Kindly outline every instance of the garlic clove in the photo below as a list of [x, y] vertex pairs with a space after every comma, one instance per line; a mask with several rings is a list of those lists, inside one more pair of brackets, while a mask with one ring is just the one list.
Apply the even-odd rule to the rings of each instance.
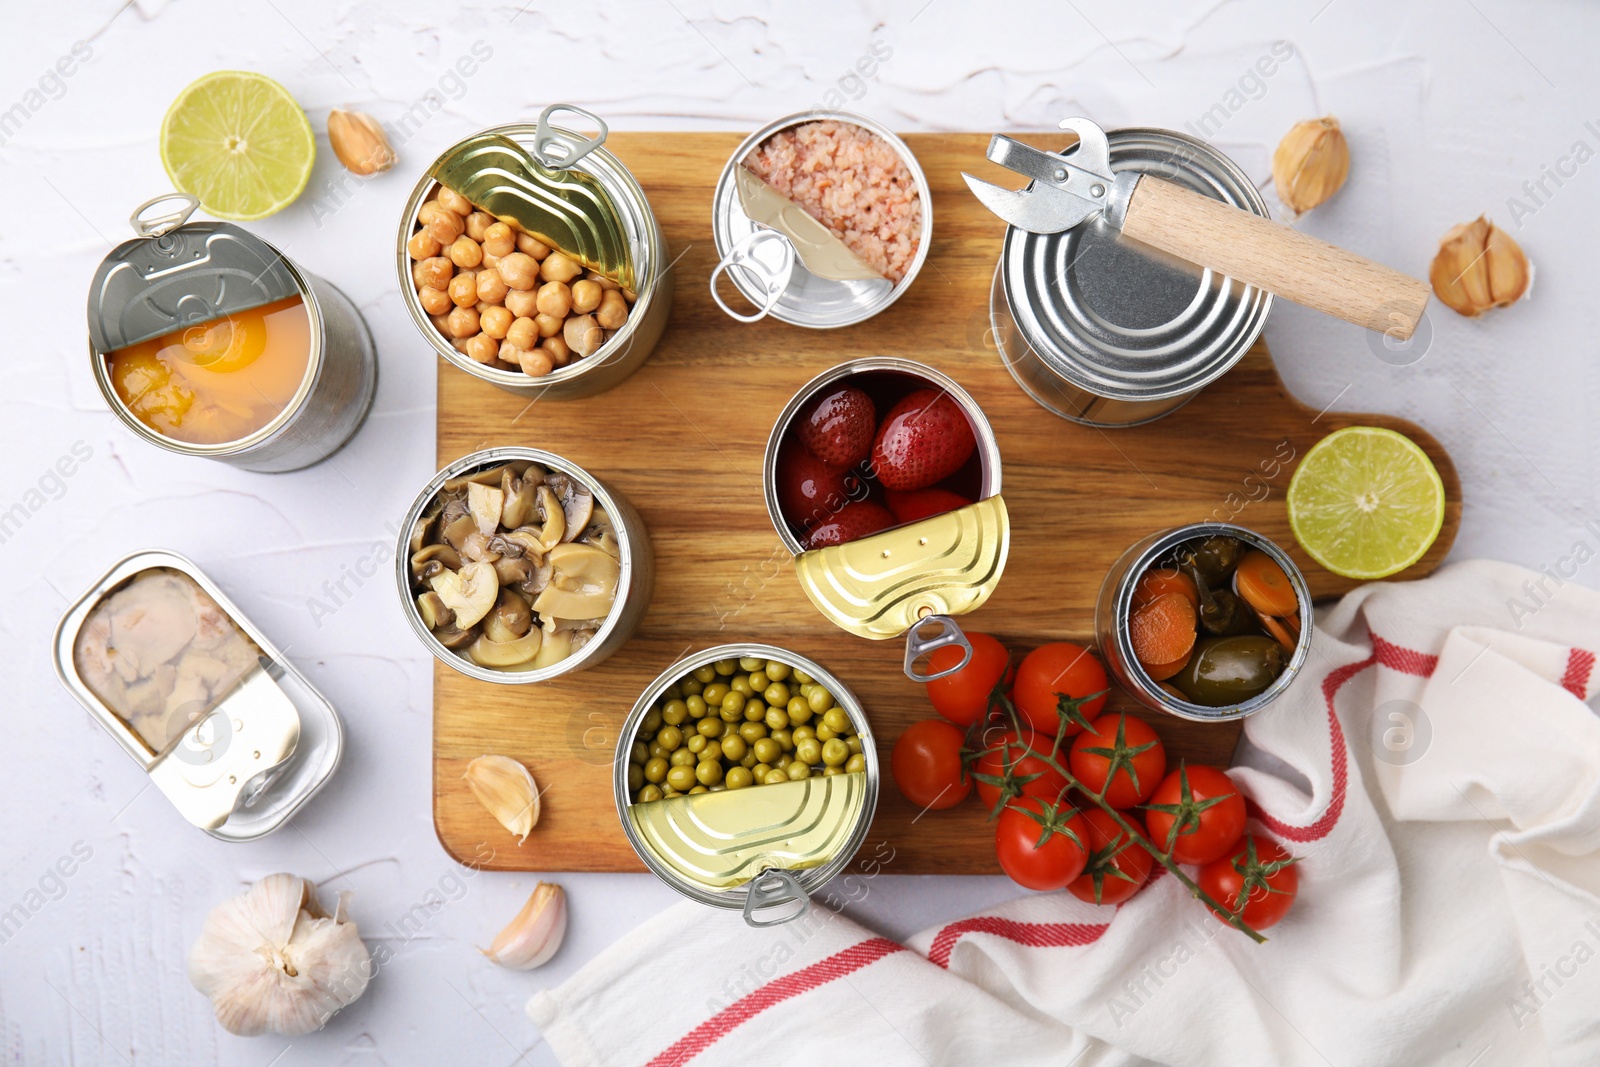
[[1348, 175], [1350, 161], [1348, 144], [1337, 120], [1331, 116], [1297, 123], [1282, 140], [1274, 152], [1272, 163], [1273, 178], [1280, 200], [1298, 215], [1324, 203], [1342, 187]]
[[559, 885], [540, 882], [518, 915], [500, 932], [484, 955], [499, 966], [516, 970], [531, 970], [544, 964], [557, 952], [564, 938], [567, 922], [567, 910], [564, 891]]
[[1519, 245], [1484, 216], [1471, 222], [1454, 226], [1442, 239], [1429, 273], [1432, 288], [1441, 301], [1464, 316], [1475, 317], [1492, 308], [1510, 305], [1525, 295], [1531, 282], [1532, 267]]
[[518, 836], [518, 845], [522, 844], [539, 819], [541, 811], [540, 795], [532, 776], [523, 764], [508, 757], [496, 755], [484, 755], [470, 761], [464, 776], [477, 799], [507, 830]]
[[334, 154], [347, 169], [359, 176], [368, 176], [388, 170], [397, 162], [397, 158], [381, 125], [368, 114], [333, 108], [329, 115], [327, 126], [329, 141]]

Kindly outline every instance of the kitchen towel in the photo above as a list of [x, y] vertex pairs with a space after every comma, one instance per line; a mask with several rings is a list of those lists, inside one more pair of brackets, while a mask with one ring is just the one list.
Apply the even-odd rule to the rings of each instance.
[[1261, 946], [1217, 921], [1165, 872], [1122, 907], [1088, 905], [1063, 892], [1033, 895], [895, 943], [838, 914], [838, 904], [893, 887], [873, 877], [893, 868], [893, 841], [869, 841], [805, 919], [770, 930], [749, 930], [737, 913], [684, 902], [628, 934], [562, 986], [534, 995], [527, 1009], [552, 1048], [569, 1067], [634, 1065], [864, 1064], [1237, 1065], [1600, 1065], [1600, 722], [1591, 708], [1600, 638], [1600, 594], [1550, 575], [1492, 562], [1467, 562], [1417, 582], [1368, 584], [1319, 614], [1308, 669], [1281, 700], [1248, 721], [1234, 777], [1248, 801], [1252, 831], [1275, 837], [1299, 857], [1299, 900]]

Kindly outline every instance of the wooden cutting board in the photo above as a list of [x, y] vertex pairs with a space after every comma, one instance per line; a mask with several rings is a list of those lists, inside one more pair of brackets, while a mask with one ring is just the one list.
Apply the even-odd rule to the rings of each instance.
[[[1313, 564], [1289, 532], [1282, 497], [1299, 458], [1328, 432], [1352, 424], [1390, 426], [1417, 441], [1436, 462], [1449, 498], [1443, 532], [1429, 554], [1402, 577], [1420, 577], [1439, 565], [1454, 539], [1461, 516], [1459, 483], [1449, 457], [1431, 435], [1408, 421], [1381, 416], [1323, 412], [1288, 395], [1260, 343], [1224, 378], [1176, 413], [1144, 427], [1107, 431], [1070, 424], [1039, 407], [1018, 388], [986, 340], [989, 289], [1005, 227], [966, 190], [958, 172], [983, 168], [987, 134], [907, 136], [932, 185], [934, 225], [931, 255], [909, 291], [882, 315], [847, 330], [813, 331], [768, 320], [748, 326], [729, 319], [710, 300], [706, 282], [717, 259], [709, 218], [713, 186], [741, 136], [715, 133], [614, 133], [607, 143], [643, 184], [676, 262], [676, 294], [667, 331], [647, 364], [620, 386], [596, 398], [530, 404], [439, 362], [438, 459], [441, 466], [481, 447], [518, 444], [549, 449], [579, 464], [631, 500], [650, 527], [658, 574], [651, 606], [633, 641], [594, 669], [539, 686], [494, 686], [435, 665], [434, 816], [440, 842], [460, 862], [507, 870], [643, 871], [618, 825], [609, 774], [619, 726], [644, 686], [685, 652], [727, 641], [763, 641], [812, 656], [842, 678], [866, 707], [884, 771], [871, 843], [886, 840], [894, 850], [891, 873], [997, 873], [990, 826], [976, 801], [922, 817], [897, 793], [887, 770], [892, 743], [910, 722], [933, 715], [922, 688], [901, 674], [902, 644], [857, 639], [829, 626], [802, 593], [763, 505], [761, 463], [765, 442], [779, 410], [805, 381], [843, 360], [873, 353], [915, 358], [951, 375], [982, 404], [998, 436], [1013, 534], [1008, 566], [993, 598], [962, 624], [1000, 637], [1019, 654], [1048, 640], [1089, 640], [1094, 600], [1108, 566], [1132, 542], [1152, 531], [1201, 520], [1230, 520], [1261, 532], [1292, 553], [1319, 598], [1343, 593], [1356, 585]], [[468, 760], [490, 752], [523, 760], [544, 791], [541, 822], [521, 847], [475, 800], [461, 777]], [[1147, 715], [1163, 735], [1171, 759], [1228, 763], [1240, 728]], [[1044, 135], [1035, 143], [1058, 149], [1062, 138]], [[1133, 705], [1117, 691], [1111, 709]]]

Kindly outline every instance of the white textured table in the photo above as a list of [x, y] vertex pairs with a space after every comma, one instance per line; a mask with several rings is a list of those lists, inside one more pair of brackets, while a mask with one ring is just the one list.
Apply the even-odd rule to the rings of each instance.
[[[433, 467], [434, 362], [400, 309], [391, 260], [396, 211], [420, 166], [461, 135], [572, 99], [621, 127], [745, 129], [814, 104], [847, 105], [903, 130], [1045, 129], [1067, 114], [1204, 132], [1264, 184], [1271, 147], [1295, 120], [1332, 112], [1346, 125], [1354, 159], [1349, 186], [1305, 221], [1306, 230], [1420, 275], [1445, 229], [1487, 211], [1522, 242], [1540, 271], [1532, 300], [1473, 323], [1434, 305], [1431, 348], [1381, 359], [1360, 330], [1281, 303], [1267, 330], [1285, 380], [1308, 404], [1404, 414], [1437, 433], [1459, 464], [1467, 508], [1454, 553], [1551, 566], [1596, 534], [1595, 345], [1598, 164], [1572, 162], [1600, 150], [1600, 73], [1591, 56], [1600, 14], [1582, 3], [1351, 0], [1160, 5], [983, 4], [980, 19], [966, 0], [761, 5], [755, 14], [689, 0], [479, 7], [442, 16], [449, 4], [284, 0], [220, 4], [89, 0], [28, 8], [10, 24], [0, 91], [0, 171], [8, 210], [0, 234], [0, 289], [15, 335], [4, 363], [3, 592], [8, 735], [0, 787], [0, 1033], [8, 1063], [426, 1064], [552, 1062], [521, 1006], [531, 990], [558, 982], [674, 896], [647, 876], [565, 876], [573, 923], [558, 959], [531, 975], [495, 970], [476, 953], [520, 906], [536, 877], [464, 873], [439, 849], [430, 823], [430, 663], [399, 617], [387, 574], [352, 582], [331, 616], [312, 611], [326, 584], [364, 569]], [[168, 188], [155, 145], [165, 107], [193, 77], [225, 67], [260, 70], [291, 88], [321, 132], [329, 107], [353, 106], [392, 123], [412, 113], [398, 171], [368, 183], [348, 179], [322, 144], [311, 188], [294, 207], [252, 228], [352, 296], [366, 316], [381, 351], [381, 389], [367, 426], [333, 464], [273, 477], [165, 455], [131, 437], [103, 407], [84, 360], [84, 291], [135, 204]], [[127, 550], [168, 546], [196, 559], [339, 707], [349, 735], [345, 761], [331, 785], [290, 827], [255, 845], [223, 845], [188, 827], [53, 679], [48, 642], [65, 602]], [[368, 940], [387, 937], [391, 958], [362, 1000], [308, 1038], [241, 1040], [221, 1032], [185, 975], [186, 952], [210, 906], [276, 869], [354, 891], [353, 912]], [[857, 914], [897, 936], [1013, 895], [1006, 880], [883, 877]], [[89, 54], [66, 79], [38, 81], [81, 40]], [[1294, 50], [1266, 79], [1248, 74], [1280, 39]], [[45, 873], [75, 847], [93, 855], [60, 882]], [[454, 69], [477, 41], [493, 50], [469, 78]], [[76, 446], [93, 452], [64, 480], [49, 473]], [[852, 74], [868, 54], [881, 58], [870, 78]], [[1600, 566], [1587, 564], [1575, 580], [1594, 586]]]

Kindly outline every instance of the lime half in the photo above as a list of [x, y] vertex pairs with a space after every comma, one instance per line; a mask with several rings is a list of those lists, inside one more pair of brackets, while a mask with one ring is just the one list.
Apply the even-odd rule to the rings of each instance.
[[1334, 574], [1369, 581], [1394, 574], [1417, 562], [1435, 541], [1443, 525], [1446, 493], [1436, 468], [1422, 449], [1402, 434], [1379, 427], [1349, 427], [1330, 434], [1308, 452], [1293, 476], [1287, 494], [1288, 517], [1294, 536], [1312, 558]]
[[224, 219], [253, 220], [272, 215], [297, 199], [309, 180], [315, 156], [315, 142], [309, 120], [294, 98], [276, 81], [252, 72], [220, 71], [202, 77], [186, 87], [166, 112], [160, 134], [160, 151], [163, 164], [177, 189], [198, 197], [205, 212]]

